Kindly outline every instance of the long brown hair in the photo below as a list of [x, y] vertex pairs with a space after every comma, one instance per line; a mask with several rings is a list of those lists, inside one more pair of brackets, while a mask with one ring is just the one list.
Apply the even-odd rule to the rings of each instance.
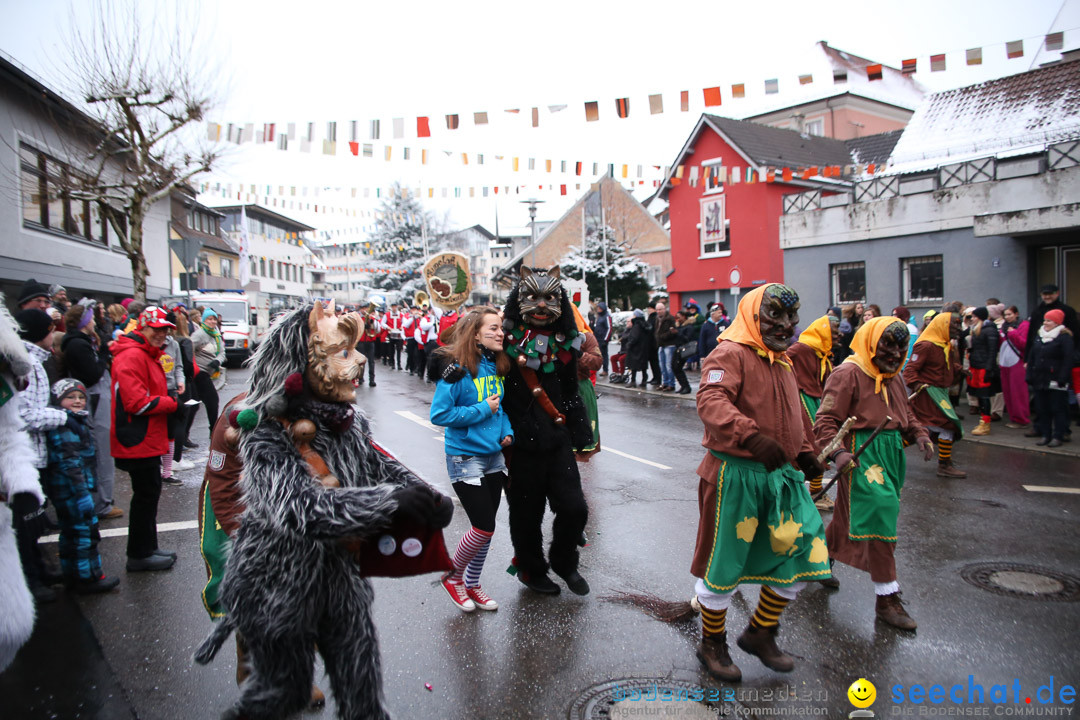
[[[448, 343], [437, 351], [466, 369], [475, 378], [477, 374], [481, 348], [475, 338], [488, 315], [499, 317], [497, 309], [489, 306], [481, 306], [471, 310], [455, 323]], [[496, 375], [506, 376], [511, 368], [511, 362], [508, 356], [502, 349], [495, 353]]]
[[173, 310], [176, 320], [175, 335], [181, 337], [190, 337], [188, 316], [186, 311], [179, 307], [178, 307]]

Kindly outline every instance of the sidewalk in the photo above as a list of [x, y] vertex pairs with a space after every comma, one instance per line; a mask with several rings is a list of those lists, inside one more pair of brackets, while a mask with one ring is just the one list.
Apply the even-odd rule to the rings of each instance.
[[[969, 416], [966, 400], [962, 399], [958, 410], [964, 429], [963, 441], [967, 442], [992, 445], [1041, 453], [1080, 458], [1080, 429], [1073, 424], [1075, 441], [1067, 442], [1056, 448], [1035, 445], [1040, 439], [1023, 437], [1028, 428], [1012, 429], [1004, 427], [1007, 419], [992, 423], [990, 435], [983, 436], [972, 436], [971, 432], [979, 422], [978, 416]], [[686, 395], [657, 391], [656, 386], [648, 385], [645, 390], [640, 386], [635, 389], [623, 384], [611, 384], [606, 377], [597, 377], [596, 389], [598, 393], [613, 392], [626, 395], [655, 396], [688, 402], [694, 402], [700, 378], [700, 372], [686, 371], [693, 393]]]

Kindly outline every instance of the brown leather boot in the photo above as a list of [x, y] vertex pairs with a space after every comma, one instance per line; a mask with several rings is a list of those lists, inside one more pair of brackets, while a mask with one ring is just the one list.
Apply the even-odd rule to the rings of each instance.
[[937, 477], [952, 478], [967, 478], [967, 472], [957, 469], [951, 462], [947, 463], [939, 463], [937, 473]]
[[717, 636], [709, 637], [703, 637], [697, 651], [697, 657], [709, 674], [713, 677], [726, 682], [739, 682], [742, 678], [741, 670], [733, 662], [730, 656], [727, 643], [727, 632]]
[[766, 667], [778, 672], [791, 672], [794, 668], [794, 661], [791, 656], [783, 652], [777, 647], [775, 639], [779, 629], [779, 625], [768, 628], [755, 627], [752, 623], [740, 636], [737, 641], [738, 647], [750, 654], [757, 656]]
[[886, 623], [902, 630], [913, 631], [917, 629], [917, 624], [904, 609], [900, 591], [887, 595], [878, 595], [876, 599], [876, 616]]

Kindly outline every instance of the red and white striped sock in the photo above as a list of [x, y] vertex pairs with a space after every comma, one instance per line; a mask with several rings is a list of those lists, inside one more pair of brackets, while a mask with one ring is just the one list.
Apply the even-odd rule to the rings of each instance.
[[169, 440], [168, 448], [168, 452], [161, 456], [162, 463], [161, 472], [161, 477], [166, 478], [172, 476], [173, 462], [173, 458], [175, 450], [175, 440]]
[[493, 532], [486, 532], [473, 527], [463, 535], [456, 549], [453, 560], [454, 569], [449, 580], [453, 582], [461, 582], [465, 569], [481, 549], [485, 548], [493, 535]]

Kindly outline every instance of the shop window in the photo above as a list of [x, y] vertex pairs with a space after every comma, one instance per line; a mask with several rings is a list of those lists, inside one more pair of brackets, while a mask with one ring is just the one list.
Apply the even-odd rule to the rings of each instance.
[[831, 287], [833, 302], [836, 305], [866, 301], [865, 292], [866, 285], [865, 261], [830, 265]]

